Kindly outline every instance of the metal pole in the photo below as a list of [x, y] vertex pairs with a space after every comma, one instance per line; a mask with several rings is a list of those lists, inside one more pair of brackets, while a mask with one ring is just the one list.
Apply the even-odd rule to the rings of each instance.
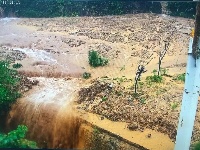
[[199, 56], [200, 42], [199, 33], [200, 29], [199, 26], [200, 20], [198, 20], [200, 16], [200, 5], [198, 2], [197, 8], [196, 23], [195, 27], [194, 40], [193, 42], [193, 37], [190, 37], [189, 51], [188, 54], [188, 60], [186, 72], [186, 77], [184, 90], [180, 115], [179, 117], [179, 121], [176, 139], [175, 150], [189, 150], [192, 134], [195, 118], [197, 107], [199, 94], [200, 86], [200, 61]]

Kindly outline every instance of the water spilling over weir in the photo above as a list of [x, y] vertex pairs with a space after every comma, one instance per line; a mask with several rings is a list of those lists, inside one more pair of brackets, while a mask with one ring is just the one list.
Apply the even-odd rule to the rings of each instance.
[[74, 91], [79, 87], [77, 80], [69, 80], [65, 81], [64, 79], [56, 79], [58, 80], [41, 78], [39, 79], [39, 87], [35, 87], [30, 91], [25, 94], [12, 108], [7, 118], [6, 125], [6, 130], [8, 131], [16, 128], [20, 124], [28, 125], [27, 126], [29, 130], [28, 138], [32, 139], [36, 141], [40, 147], [57, 148], [78, 148], [80, 142], [81, 130], [80, 132], [81, 123], [81, 119], [77, 117], [72, 109], [71, 104], [75, 96]]

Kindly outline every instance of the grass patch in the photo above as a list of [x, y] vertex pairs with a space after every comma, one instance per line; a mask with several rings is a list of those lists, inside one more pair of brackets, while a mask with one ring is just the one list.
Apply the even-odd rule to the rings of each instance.
[[108, 100], [108, 99], [105, 95], [103, 98], [102, 96], [102, 101], [104, 101]]

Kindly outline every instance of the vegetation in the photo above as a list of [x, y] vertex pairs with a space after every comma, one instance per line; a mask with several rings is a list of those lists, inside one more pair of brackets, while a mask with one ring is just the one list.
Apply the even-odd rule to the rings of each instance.
[[161, 68], [160, 72], [161, 76], [169, 76], [167, 74], [168, 70], [165, 68]]
[[84, 79], [89, 79], [91, 77], [91, 73], [85, 72], [84, 72], [82, 76]]
[[22, 67], [22, 65], [23, 64], [17, 63], [12, 65], [14, 69], [15, 67], [17, 69]]
[[172, 16], [177, 16], [190, 18], [194, 18], [194, 17], [196, 13], [196, 3], [194, 2], [183, 2], [185, 3], [179, 2], [168, 2], [167, 8], [170, 13], [168, 13]]
[[200, 142], [196, 142], [196, 143], [191, 145], [191, 149], [194, 150], [200, 150]]
[[176, 102], [172, 103], [171, 106], [172, 110], [174, 110], [178, 107], [178, 103]]
[[103, 98], [102, 96], [102, 101], [106, 101], [108, 99], [105, 95]]
[[[33, 0], [30, 1], [26, 0], [13, 0], [15, 4], [11, 5], [8, 2], [6, 5], [2, 3], [2, 0], [0, 0], [0, 5], [4, 10], [5, 15], [8, 15], [11, 11], [15, 11], [14, 12], [17, 17], [52, 17], [69, 16], [73, 17], [74, 16], [95, 16], [112, 15], [116, 15], [136, 13], [156, 13], [161, 14], [162, 10], [161, 3], [159, 2], [131, 1], [114, 1], [110, 0], [104, 1], [83, 1], [61, 0]], [[196, 3], [188, 2], [167, 2], [167, 10], [171, 16], [177, 16], [193, 18], [196, 12]], [[20, 5], [16, 5], [16, 2], [20, 2]]]
[[89, 52], [89, 57], [88, 55], [89, 60], [89, 64], [94, 67], [103, 66], [107, 65], [108, 63], [108, 59], [103, 57], [99, 55], [97, 51], [92, 50], [90, 51]]
[[20, 80], [20, 76], [19, 78], [18, 73], [16, 70], [10, 69], [10, 63], [6, 61], [0, 61], [0, 108], [1, 112], [6, 111], [10, 108], [11, 104], [15, 102], [17, 98], [21, 97], [20, 96], [20, 93], [18, 92], [18, 88]]
[[27, 140], [28, 139], [25, 139], [26, 134], [28, 130], [28, 128], [27, 127], [23, 125], [19, 125], [16, 130], [14, 130], [10, 132], [7, 134], [1, 134], [0, 132], [0, 148], [37, 148], [37, 146], [35, 142]]
[[151, 75], [153, 76], [149, 76], [146, 78], [147, 82], [152, 82], [161, 83], [163, 79], [162, 76], [156, 75]]
[[[163, 77], [159, 75], [156, 75], [157, 70], [155, 68], [152, 73], [154, 74], [150, 76], [148, 76], [146, 78], [146, 80], [148, 84], [151, 84], [153, 82], [157, 83], [161, 83], [163, 79]], [[161, 73], [161, 75], [162, 75], [162, 74]]]
[[146, 104], [146, 99], [145, 98], [141, 98], [140, 101], [141, 104]]
[[173, 80], [185, 82], [185, 73], [177, 75], [174, 79], [173, 77]]
[[146, 12], [161, 13], [161, 5], [160, 3], [152, 2], [148, 2], [116, 1], [109, 0], [105, 1], [83, 1], [61, 0], [33, 0], [29, 1], [25, 0], [14, 0], [14, 2], [16, 2], [20, 1], [20, 5], [15, 5], [17, 4], [11, 5], [3, 5], [0, 1], [0, 7], [4, 8], [6, 14], [9, 14], [9, 11], [15, 11], [15, 15], [19, 17], [49, 17], [68, 16], [92, 16], [113, 15], [128, 14], [135, 12]]

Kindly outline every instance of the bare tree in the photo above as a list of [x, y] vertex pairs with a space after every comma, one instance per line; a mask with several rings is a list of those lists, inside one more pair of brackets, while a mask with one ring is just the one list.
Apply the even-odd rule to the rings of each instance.
[[148, 65], [153, 58], [152, 59], [153, 54], [153, 52], [150, 56], [145, 58], [145, 56], [144, 54], [140, 61], [140, 64], [139, 64], [136, 72], [135, 79], [134, 92], [137, 93], [138, 85], [138, 81], [140, 80], [142, 73], [144, 73], [148, 70], [145, 69], [146, 65]]
[[172, 39], [174, 35], [175, 29], [172, 29], [168, 34], [166, 38], [163, 40], [164, 44], [164, 49], [159, 52], [158, 68], [158, 76], [160, 76], [161, 68], [162, 61], [166, 54], [169, 49], [169, 46]]
[[158, 69], [158, 77], [160, 74], [162, 61], [166, 53], [169, 48], [169, 42], [165, 41], [164, 40], [165, 44], [164, 48], [161, 52], [160, 50], [159, 56]]

